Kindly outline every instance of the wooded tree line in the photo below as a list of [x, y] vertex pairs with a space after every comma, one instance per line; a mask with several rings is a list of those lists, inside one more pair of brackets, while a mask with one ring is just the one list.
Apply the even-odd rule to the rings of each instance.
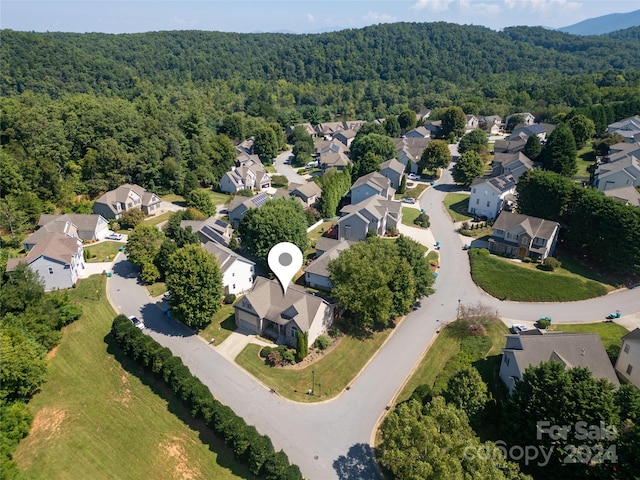
[[33, 416], [26, 404], [46, 380], [47, 366], [46, 354], [57, 345], [61, 335], [60, 328], [78, 319], [82, 314], [82, 309], [70, 301], [68, 293], [62, 292], [45, 293], [42, 283], [37, 274], [22, 264], [11, 272], [4, 272], [0, 280], [0, 470], [2, 477], [8, 479], [19, 478], [17, 467], [10, 457], [20, 441], [29, 432]]
[[112, 323], [111, 334], [121, 349], [148, 373], [154, 375], [156, 379], [165, 383], [173, 393], [189, 410], [194, 419], [203, 421], [233, 452], [237, 460], [247, 464], [251, 473], [267, 480], [302, 480], [302, 475], [298, 467], [289, 463], [288, 456], [282, 450], [276, 452], [269, 437], [258, 433], [255, 427], [246, 424], [243, 418], [235, 414], [232, 409], [215, 399], [208, 388], [196, 377], [192, 375], [179, 357], [173, 356], [170, 350], [162, 346], [131, 323], [125, 315], [117, 315]]
[[566, 229], [566, 233], [561, 236], [561, 246], [574, 253], [595, 262], [624, 273], [640, 272], [640, 209], [631, 205], [626, 205], [593, 189], [587, 189], [577, 184], [570, 179], [555, 172], [543, 170], [534, 170], [526, 173], [519, 179], [517, 187], [518, 197], [518, 209], [521, 213], [560, 222]]

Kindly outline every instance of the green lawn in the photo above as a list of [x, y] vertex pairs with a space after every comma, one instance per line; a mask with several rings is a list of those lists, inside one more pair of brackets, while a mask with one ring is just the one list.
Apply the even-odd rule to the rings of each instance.
[[398, 200], [404, 197], [412, 197], [418, 199], [420, 195], [425, 191], [429, 184], [423, 183], [416, 183], [416, 185], [414, 188], [406, 189], [405, 193], [402, 194], [398, 193], [395, 194], [395, 199]]
[[447, 211], [453, 222], [458, 222], [471, 219], [472, 217], [467, 214], [469, 198], [469, 194], [459, 193], [448, 193], [444, 199], [444, 204], [447, 210]]
[[154, 283], [146, 286], [148, 292], [151, 297], [156, 297], [163, 294], [168, 291], [165, 282], [156, 282]]
[[186, 202], [183, 196], [172, 193], [162, 197], [162, 200], [166, 202], [174, 203], [174, 204], [182, 206], [186, 206]]
[[83, 249], [93, 257], [87, 259], [87, 263], [110, 262], [118, 252], [120, 247], [124, 245], [123, 243], [110, 241], [106, 241], [87, 246]]
[[588, 142], [586, 146], [581, 149], [577, 151], [577, 171], [574, 177], [589, 177], [591, 172], [588, 170], [593, 167], [595, 160], [595, 154], [591, 145], [591, 142]]
[[492, 255], [481, 255], [482, 249], [470, 249], [469, 253], [472, 277], [475, 283], [492, 296], [501, 299], [515, 301], [546, 302], [564, 302], [580, 300], [605, 295], [609, 289], [606, 285], [574, 275], [556, 272], [546, 272], [536, 269], [534, 265], [520, 264]]
[[338, 223], [334, 221], [325, 221], [309, 233], [308, 236], [310, 242], [316, 241], [319, 238], [328, 230], [332, 227]]
[[[78, 287], [69, 291], [72, 299], [83, 305], [84, 315], [66, 328], [61, 343], [50, 355], [48, 380], [29, 404], [35, 416], [30, 434], [19, 445], [14, 457], [24, 477], [36, 479], [131, 479], [154, 478], [231, 479], [248, 477], [247, 469], [234, 461], [232, 453], [206, 430], [199, 432], [200, 424], [191, 422], [189, 412], [125, 357], [121, 363], [114, 358], [109, 332], [114, 313], [105, 298], [105, 276], [95, 276], [81, 282]], [[95, 293], [96, 288], [100, 292], [99, 299]]]
[[168, 211], [161, 214], [146, 218], [144, 221], [145, 224], [155, 226], [160, 224], [161, 223], [169, 220], [169, 217], [175, 212], [169, 211]]
[[[341, 393], [349, 384], [370, 358], [374, 355], [391, 332], [390, 328], [384, 331], [374, 333], [372, 337], [365, 340], [360, 340], [350, 336], [344, 336], [338, 345], [322, 359], [303, 369], [273, 368], [265, 365], [264, 360], [259, 357], [260, 345], [250, 344], [235, 358], [238, 364], [269, 387], [274, 389], [282, 396], [289, 399], [302, 402], [314, 402], [328, 399]], [[315, 383], [322, 383], [321, 397], [317, 387], [315, 396], [311, 396], [306, 393], [312, 386], [312, 371], [315, 371]]]
[[612, 347], [620, 348], [622, 344], [621, 337], [628, 333], [628, 330], [622, 326], [615, 323], [603, 323], [575, 324], [556, 324], [551, 326], [551, 330], [564, 332], [587, 333], [598, 333], [606, 350], [608, 350]]
[[208, 341], [215, 337], [215, 345], [219, 345], [221, 343], [236, 329], [235, 318], [235, 313], [233, 305], [227, 305], [225, 304], [216, 312], [210, 325], [205, 329], [199, 332], [199, 335]]
[[417, 368], [397, 398], [397, 403], [407, 400], [418, 386], [425, 384], [433, 388], [435, 393], [439, 393], [445, 385], [451, 375], [464, 366], [472, 364], [479, 370], [485, 381], [492, 381], [493, 372], [506, 341], [504, 335], [509, 333], [507, 327], [498, 319], [492, 319], [486, 324], [487, 335], [483, 337], [462, 337], [453, 324], [444, 327], [433, 342]]
[[407, 207], [402, 207], [402, 223], [408, 226], [418, 228], [422, 228], [417, 225], [413, 223], [414, 221], [421, 213], [419, 209]]
[[227, 203], [231, 200], [232, 196], [228, 194], [219, 192], [216, 192], [211, 189], [203, 189], [212, 199], [214, 204], [217, 205], [223, 205]]

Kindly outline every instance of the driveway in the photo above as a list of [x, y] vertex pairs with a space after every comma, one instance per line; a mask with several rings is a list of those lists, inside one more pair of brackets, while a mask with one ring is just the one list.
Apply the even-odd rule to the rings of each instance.
[[[498, 301], [480, 290], [471, 280], [467, 255], [461, 248], [459, 238], [441, 202], [445, 194], [455, 189], [448, 170], [444, 170], [442, 178], [420, 198], [420, 206], [429, 212], [432, 232], [441, 244], [441, 267], [435, 284], [436, 292], [422, 301], [420, 308], [407, 316], [349, 387], [339, 396], [323, 403], [301, 404], [287, 400], [272, 392], [183, 325], [163, 315], [160, 307], [148, 295], [138, 279], [137, 271], [120, 253], [115, 261], [113, 278], [108, 279], [107, 289], [115, 309], [127, 315], [141, 315], [148, 328], [144, 331], [180, 357], [191, 372], [208, 386], [216, 398], [230, 407], [261, 433], [269, 435], [276, 449], [283, 449], [308, 479], [378, 479], [371, 446], [377, 424], [435, 336], [440, 324], [455, 319], [458, 302], [468, 305], [481, 302], [497, 310], [500, 315], [513, 321], [533, 321], [543, 314], [553, 317], [554, 323], [599, 321], [614, 307], [626, 312], [640, 312], [640, 296], [637, 291], [625, 290], [596, 299], [566, 304], [541, 304]], [[331, 385], [323, 385], [323, 389], [331, 389]]]
[[281, 153], [275, 159], [273, 164], [277, 171], [279, 175], [283, 175], [288, 179], [289, 183], [295, 183], [302, 184], [306, 183], [306, 179], [302, 176], [297, 173], [297, 171], [288, 164], [284, 163], [292, 156], [292, 150], [288, 150]]

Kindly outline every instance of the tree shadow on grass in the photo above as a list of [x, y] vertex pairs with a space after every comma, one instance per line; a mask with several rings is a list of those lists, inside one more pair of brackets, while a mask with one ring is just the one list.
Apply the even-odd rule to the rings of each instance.
[[226, 446], [201, 419], [196, 420], [191, 415], [187, 407], [182, 404], [181, 400], [176, 397], [171, 390], [163, 381], [156, 379], [152, 373], [146, 371], [125, 354], [119, 347], [110, 332], [104, 338], [107, 348], [107, 352], [115, 358], [125, 371], [137, 378], [155, 394], [167, 402], [167, 409], [192, 430], [198, 432], [198, 436], [201, 442], [217, 455], [217, 465], [229, 469], [235, 476], [252, 480], [257, 478], [250, 473], [247, 466], [237, 461], [231, 449]]
[[364, 479], [371, 480], [378, 480], [382, 478], [378, 469], [374, 456], [374, 452], [370, 445], [362, 443], [351, 446], [347, 454], [339, 457], [333, 462], [333, 467], [336, 472], [338, 477], [342, 480], [360, 480]]

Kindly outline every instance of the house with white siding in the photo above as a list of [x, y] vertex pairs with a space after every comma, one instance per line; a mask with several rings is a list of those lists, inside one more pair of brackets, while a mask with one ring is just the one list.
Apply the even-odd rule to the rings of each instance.
[[160, 209], [161, 200], [157, 195], [135, 184], [124, 184], [114, 190], [109, 191], [104, 194], [95, 201], [93, 207], [93, 212], [100, 215], [108, 220], [120, 218], [126, 210], [138, 208], [146, 215], [155, 215]]
[[233, 294], [237, 295], [253, 289], [255, 274], [255, 263], [236, 253], [223, 245], [213, 241], [209, 241], [201, 245], [205, 250], [215, 256], [219, 264], [222, 276], [222, 283], [225, 295], [229, 294]]
[[622, 337], [622, 345], [615, 366], [615, 370], [622, 379], [640, 388], [640, 328], [636, 328]]
[[515, 200], [516, 186], [516, 179], [510, 174], [492, 177], [476, 179], [471, 185], [471, 192], [468, 209], [469, 213], [478, 216], [485, 216], [489, 219], [495, 219], [504, 207]]

